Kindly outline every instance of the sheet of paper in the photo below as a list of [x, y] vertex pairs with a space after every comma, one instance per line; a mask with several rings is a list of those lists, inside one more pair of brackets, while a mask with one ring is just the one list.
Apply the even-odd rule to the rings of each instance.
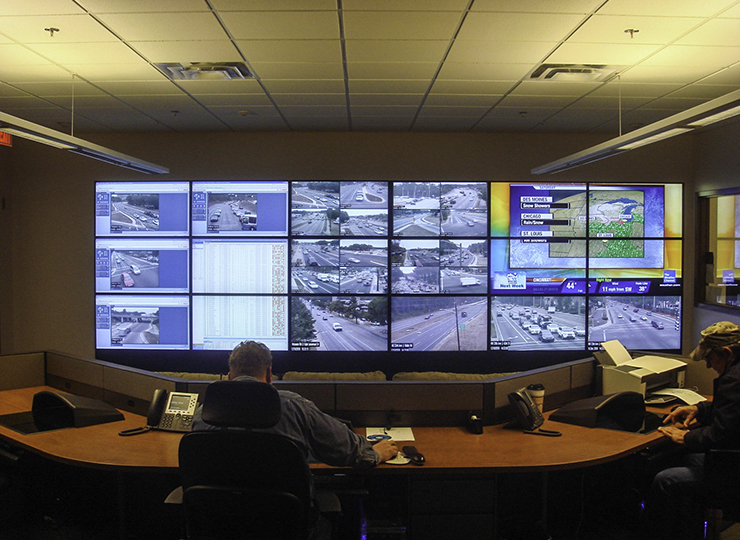
[[602, 346], [616, 366], [629, 362], [632, 359], [630, 354], [619, 340], [612, 340], [601, 343]]
[[366, 436], [375, 435], [388, 435], [395, 441], [414, 441], [415, 439], [413, 433], [412, 428], [408, 427], [397, 427], [388, 429], [381, 427], [368, 427], [366, 430]]
[[684, 366], [686, 362], [670, 358], [657, 356], [647, 355], [629, 361], [629, 365], [646, 368], [656, 373], [661, 373]]
[[666, 388], [658, 390], [652, 392], [652, 394], [659, 395], [667, 395], [675, 397], [689, 405], [694, 405], [707, 399], [692, 390], [681, 388]]

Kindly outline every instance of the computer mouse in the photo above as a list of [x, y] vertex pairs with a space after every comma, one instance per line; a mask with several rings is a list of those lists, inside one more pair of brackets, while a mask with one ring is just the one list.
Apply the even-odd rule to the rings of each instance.
[[418, 453], [408, 456], [412, 465], [423, 465], [425, 462], [425, 458], [422, 454]]

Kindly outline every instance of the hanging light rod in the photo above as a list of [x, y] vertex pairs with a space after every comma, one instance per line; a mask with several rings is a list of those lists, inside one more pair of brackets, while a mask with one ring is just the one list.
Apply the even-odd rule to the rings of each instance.
[[740, 89], [725, 95], [626, 134], [544, 165], [531, 169], [531, 174], [552, 174], [574, 168], [622, 153], [643, 146], [697, 129], [732, 117], [740, 114]]
[[169, 173], [169, 169], [86, 141], [8, 114], [0, 112], [0, 131], [23, 138], [97, 159], [114, 165], [149, 174], [164, 174]]

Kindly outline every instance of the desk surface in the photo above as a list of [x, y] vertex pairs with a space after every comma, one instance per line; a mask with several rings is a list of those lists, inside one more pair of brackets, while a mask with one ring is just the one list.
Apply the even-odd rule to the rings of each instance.
[[[562, 431], [562, 437], [548, 437], [525, 434], [518, 430], [510, 430], [500, 426], [485, 426], [483, 435], [472, 435], [462, 427], [412, 428], [416, 439], [413, 443], [426, 457], [425, 467], [383, 465], [377, 469], [387, 473], [400, 472], [414, 474], [418, 471], [455, 472], [509, 472], [542, 471], [584, 467], [612, 461], [652, 445], [663, 438], [658, 432], [646, 435], [609, 430], [588, 428], [547, 421], [543, 427]], [[131, 437], [120, 437], [118, 431], [145, 425], [145, 417], [123, 411], [125, 420], [80, 428], [72, 428], [25, 435], [0, 425], [0, 439], [57, 461], [78, 466], [118, 470], [160, 470], [173, 471], [178, 465], [178, 445], [182, 434], [154, 431]], [[43, 390], [56, 390], [47, 386], [0, 391], [0, 414], [30, 411], [34, 393]], [[311, 466], [319, 470], [329, 467], [318, 464]]]

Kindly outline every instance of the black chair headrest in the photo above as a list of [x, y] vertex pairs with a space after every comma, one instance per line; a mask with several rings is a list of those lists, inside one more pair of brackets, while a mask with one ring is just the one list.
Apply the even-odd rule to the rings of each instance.
[[269, 384], [257, 381], [243, 380], [215, 381], [207, 386], [203, 404], [202, 418], [205, 423], [220, 427], [265, 428], [273, 427], [279, 421], [282, 412], [279, 394], [276, 388]]

